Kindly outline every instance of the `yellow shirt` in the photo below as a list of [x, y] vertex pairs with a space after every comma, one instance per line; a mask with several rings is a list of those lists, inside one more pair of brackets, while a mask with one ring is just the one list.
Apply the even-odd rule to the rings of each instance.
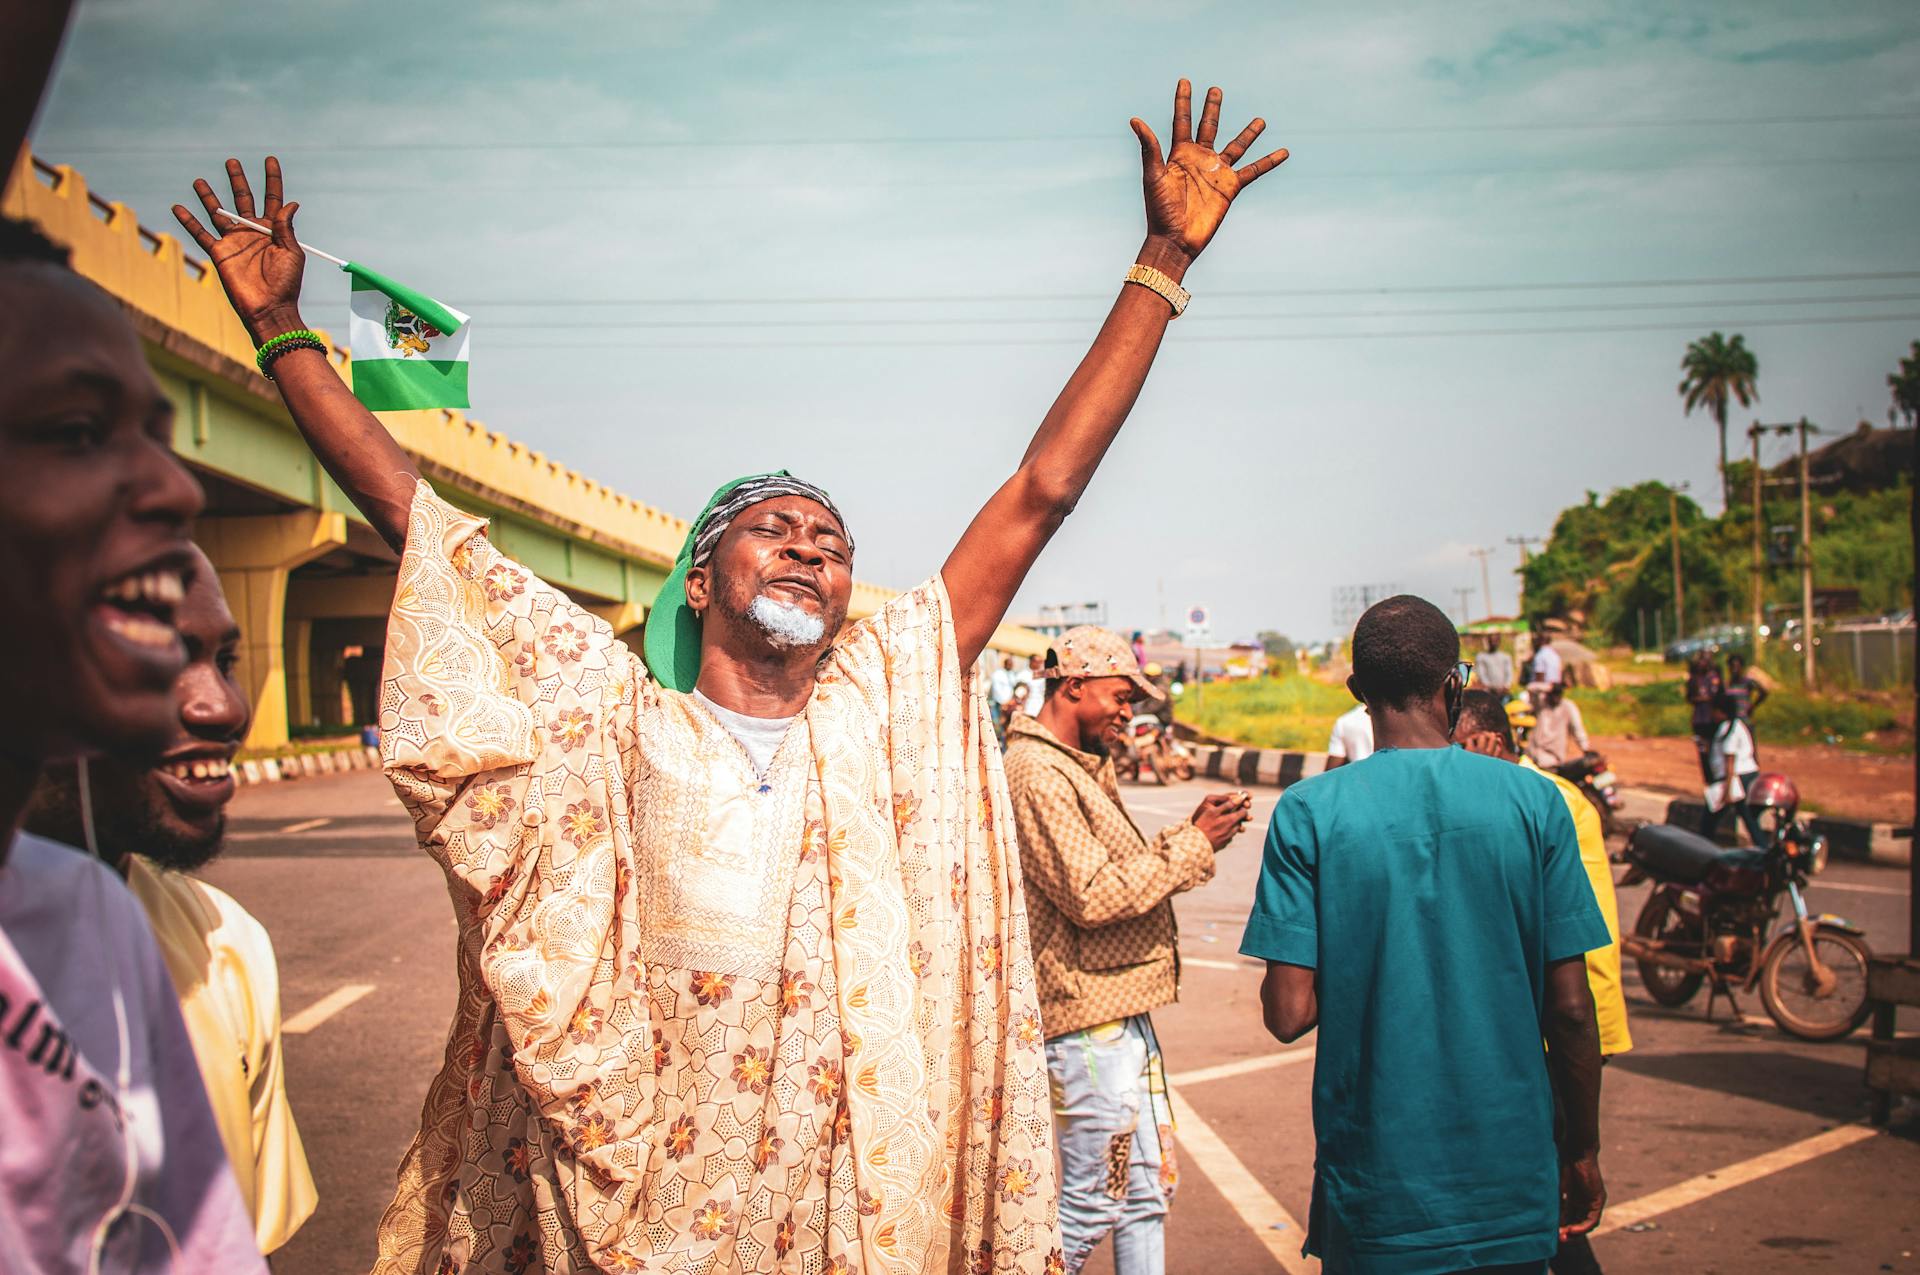
[[277, 968], [270, 939], [263, 927], [226, 893], [190, 876], [158, 869], [137, 854], [129, 859], [127, 881], [149, 919], [176, 991], [213, 1112], [242, 1194], [251, 1211], [261, 1252], [270, 1254], [290, 1238], [314, 1210], [318, 1198], [285, 1092], [280, 1041], [281, 1022]]
[[1609, 946], [1587, 952], [1585, 958], [1590, 986], [1596, 1008], [1602, 1055], [1627, 1053], [1632, 1047], [1622, 986], [1618, 907], [1599, 814], [1578, 787], [1560, 776], [1540, 769], [1529, 757], [1519, 763], [1543, 775], [1556, 786], [1573, 820], [1582, 860], [1612, 941]]

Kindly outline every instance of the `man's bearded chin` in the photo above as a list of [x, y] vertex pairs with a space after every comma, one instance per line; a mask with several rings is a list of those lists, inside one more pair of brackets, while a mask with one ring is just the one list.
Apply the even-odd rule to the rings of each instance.
[[755, 597], [747, 607], [746, 618], [767, 637], [776, 648], [797, 649], [819, 646], [826, 634], [825, 620], [794, 604], [762, 594]]
[[[117, 866], [127, 855], [140, 854], [160, 867], [187, 872], [205, 865], [222, 850], [226, 828], [225, 811], [197, 826], [182, 821], [171, 809], [171, 803], [150, 771], [128, 772], [121, 764], [96, 757], [88, 763], [95, 839], [101, 859]], [[77, 778], [73, 766], [52, 767], [42, 781], [28, 814], [29, 826], [76, 848], [86, 849]]]

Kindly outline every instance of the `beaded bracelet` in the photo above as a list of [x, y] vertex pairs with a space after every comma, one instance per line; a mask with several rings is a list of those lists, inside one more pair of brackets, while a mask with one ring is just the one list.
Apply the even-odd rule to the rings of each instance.
[[274, 379], [270, 369], [271, 364], [281, 356], [295, 349], [311, 349], [324, 352], [327, 344], [317, 333], [307, 329], [297, 329], [273, 337], [259, 346], [256, 353], [256, 365], [263, 376], [270, 380]]

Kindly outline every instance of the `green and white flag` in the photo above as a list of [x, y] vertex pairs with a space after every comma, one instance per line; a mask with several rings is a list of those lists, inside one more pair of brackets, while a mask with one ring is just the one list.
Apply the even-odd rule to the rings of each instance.
[[371, 411], [388, 411], [469, 407], [468, 374], [469, 316], [359, 264], [348, 261], [342, 268], [352, 277], [350, 340], [353, 394]]

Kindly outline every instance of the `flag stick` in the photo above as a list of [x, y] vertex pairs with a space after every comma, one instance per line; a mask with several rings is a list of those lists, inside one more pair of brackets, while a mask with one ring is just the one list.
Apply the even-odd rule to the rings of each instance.
[[[241, 225], [271, 234], [270, 227], [237, 215], [223, 208], [214, 209], [215, 216], [224, 217]], [[345, 268], [349, 265], [347, 261], [300, 241], [296, 241], [305, 252]]]

